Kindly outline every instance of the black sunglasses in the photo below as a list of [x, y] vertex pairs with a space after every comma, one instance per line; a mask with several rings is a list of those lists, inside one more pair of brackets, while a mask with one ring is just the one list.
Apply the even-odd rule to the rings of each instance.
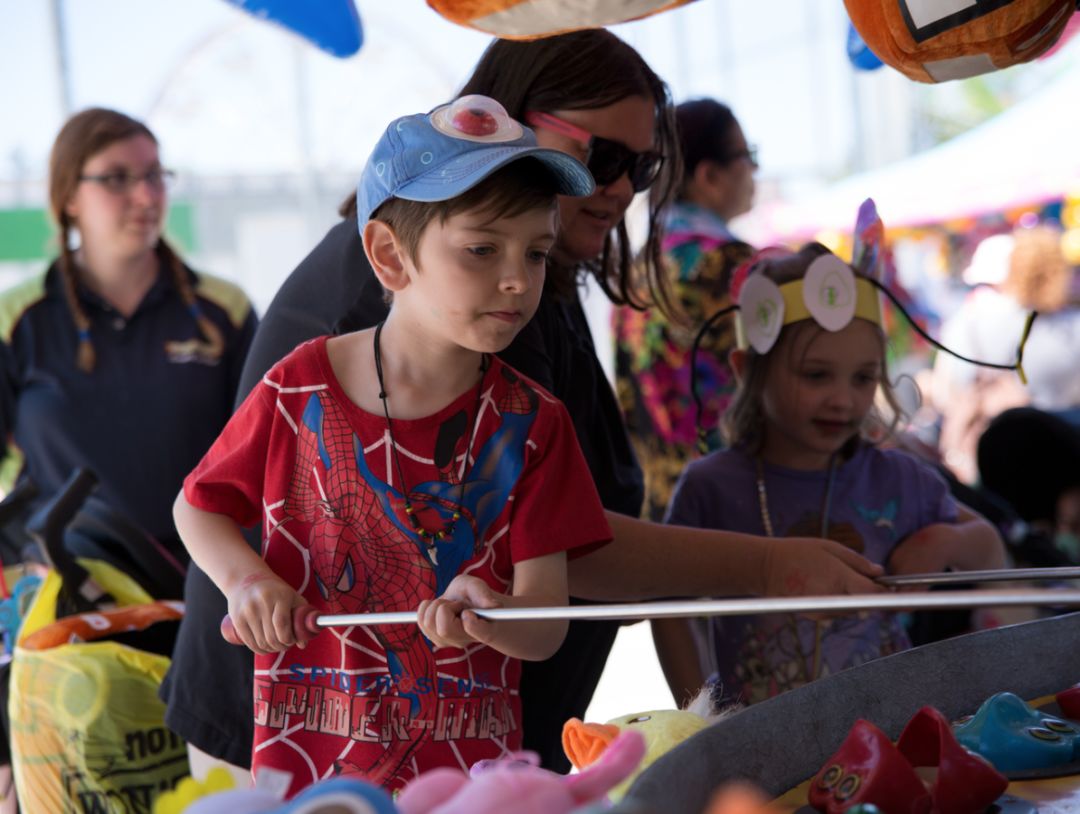
[[534, 127], [540, 127], [569, 136], [587, 148], [587, 154], [585, 162], [597, 186], [604, 186], [614, 183], [624, 174], [628, 175], [634, 192], [642, 192], [649, 188], [658, 176], [665, 157], [659, 152], [651, 150], [636, 152], [618, 142], [594, 135], [583, 129], [550, 114], [533, 111], [525, 113], [525, 122]]

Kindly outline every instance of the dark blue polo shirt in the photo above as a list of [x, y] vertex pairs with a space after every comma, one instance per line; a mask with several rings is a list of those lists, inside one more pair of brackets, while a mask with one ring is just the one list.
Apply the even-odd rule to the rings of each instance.
[[171, 507], [185, 475], [195, 466], [230, 417], [238, 379], [257, 321], [247, 297], [235, 285], [185, 268], [202, 312], [219, 327], [226, 347], [219, 359], [209, 359], [197, 352], [196, 342], [203, 339], [194, 319], [178, 293], [171, 271], [163, 265], [154, 284], [130, 318], [125, 318], [92, 292], [80, 285], [77, 295], [90, 322], [97, 366], [88, 374], [77, 368], [77, 331], [63, 292], [62, 276], [55, 262], [46, 272], [0, 294], [0, 432], [8, 442], [3, 483], [9, 487], [17, 473], [30, 476], [47, 496], [55, 493], [76, 467], [90, 466], [101, 480], [96, 494], [180, 554], [181, 550], [172, 521]]

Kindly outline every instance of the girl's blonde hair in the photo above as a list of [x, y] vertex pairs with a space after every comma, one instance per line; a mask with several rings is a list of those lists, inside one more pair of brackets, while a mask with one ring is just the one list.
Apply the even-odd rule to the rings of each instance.
[[[771, 350], [762, 355], [751, 347], [746, 350], [746, 362], [734, 396], [721, 420], [721, 433], [728, 446], [744, 446], [753, 454], [759, 452], [764, 440], [763, 391], [770, 366], [781, 348], [792, 349], [793, 338], [807, 331], [821, 332], [825, 330], [812, 320], [803, 320], [784, 327]], [[880, 401], [884, 402], [886, 409], [876, 402], [868, 416], [861, 435], [876, 442], [892, 433], [901, 420], [903, 412], [893, 386], [887, 375], [884, 332], [878, 327], [882, 340], [882, 377], [879, 385]], [[804, 245], [797, 253], [784, 256], [771, 256], [756, 263], [750, 270], [750, 274], [762, 274], [778, 285], [802, 279], [814, 259], [831, 252], [818, 242]], [[852, 452], [855, 438], [841, 452], [846, 455]]]

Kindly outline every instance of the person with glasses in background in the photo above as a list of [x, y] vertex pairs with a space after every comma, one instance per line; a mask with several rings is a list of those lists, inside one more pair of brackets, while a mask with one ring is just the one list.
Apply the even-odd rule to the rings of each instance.
[[18, 480], [31, 479], [44, 502], [58, 492], [75, 469], [90, 468], [100, 481], [94, 496], [153, 536], [181, 565], [189, 559], [172, 522], [172, 503], [185, 475], [195, 466], [229, 419], [243, 363], [258, 323], [249, 300], [237, 286], [188, 268], [163, 236], [172, 173], [161, 164], [157, 139], [143, 123], [115, 110], [91, 108], [74, 115], [63, 125], [51, 149], [48, 183], [49, 208], [58, 228], [58, 257], [45, 269], [0, 294], [0, 434], [6, 441], [0, 466], [0, 488], [6, 494]]
[[[615, 304], [668, 303], [660, 263], [660, 212], [677, 182], [678, 152], [669, 89], [633, 48], [605, 29], [594, 29], [529, 41], [494, 40], [460, 94], [482, 94], [498, 100], [512, 117], [535, 128], [539, 146], [559, 149], [584, 161], [597, 183], [592, 196], [559, 198], [559, 231], [547, 261], [545, 287], [536, 314], [499, 356], [566, 404], [615, 541], [567, 562], [571, 596], [602, 601], [685, 595], [873, 592], [880, 569], [837, 543], [814, 539], [773, 539], [661, 525], [640, 520], [643, 481], [613, 392], [598, 358], [579, 297], [579, 281], [591, 274]], [[187, 740], [197, 778], [217, 759], [243, 766], [251, 759], [245, 748], [253, 727], [250, 652], [225, 644], [217, 632], [226, 608], [219, 592], [200, 570], [190, 569], [186, 589], [187, 611], [162, 693], [167, 702], [167, 724]], [[387, 316], [383, 292], [365, 259], [357, 227], [355, 198], [342, 205], [343, 218], [282, 285], [261, 324], [241, 385], [242, 393], [259, 382], [266, 371], [299, 343], [319, 335], [371, 327]], [[523, 743], [551, 769], [570, 770], [560, 742], [563, 723], [584, 715], [619, 627], [615, 622], [573, 621], [561, 649], [549, 660], [524, 664], [521, 686]], [[648, 230], [641, 268], [652, 284], [639, 294], [632, 285], [632, 257], [624, 216], [636, 192], [659, 187], [648, 214]]]
[[[645, 475], [645, 519], [663, 521], [672, 492], [685, 465], [701, 452], [720, 448], [719, 420], [735, 390], [735, 380], [728, 363], [728, 352], [735, 346], [733, 320], [720, 320], [705, 338], [696, 359], [697, 387], [702, 409], [699, 416], [691, 391], [691, 349], [696, 332], [711, 315], [729, 305], [729, 287], [734, 269], [754, 252], [729, 230], [730, 220], [752, 209], [758, 157], [729, 106], [712, 99], [699, 99], [680, 104], [674, 109], [683, 163], [674, 201], [664, 211], [663, 263], [672, 295], [678, 307], [677, 316], [656, 306], [645, 310], [624, 306], [613, 311], [616, 389], [628, 432]], [[703, 683], [692, 632], [697, 626], [695, 620], [668, 619], [651, 622], [660, 663], [677, 704], [688, 702]]]
[[171, 505], [181, 483], [229, 419], [242, 365], [258, 324], [250, 302], [237, 286], [188, 268], [163, 236], [172, 172], [161, 165], [156, 137], [143, 123], [115, 110], [91, 108], [74, 115], [63, 125], [51, 149], [48, 184], [49, 208], [58, 228], [58, 256], [47, 268], [0, 294], [0, 432], [6, 440], [0, 486], [7, 493], [17, 479], [31, 478], [44, 500], [57, 493], [74, 469], [90, 468], [100, 480], [96, 496], [148, 532], [182, 563], [188, 558], [173, 526]]

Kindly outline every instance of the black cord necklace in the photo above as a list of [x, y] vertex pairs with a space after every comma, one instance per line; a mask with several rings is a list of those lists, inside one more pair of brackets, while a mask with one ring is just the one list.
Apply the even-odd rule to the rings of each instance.
[[[418, 537], [420, 537], [434, 561], [436, 541], [452, 536], [457, 522], [461, 517], [460, 512], [464, 495], [466, 481], [464, 470], [460, 479], [456, 507], [448, 523], [441, 529], [433, 532], [424, 527], [421, 523], [410, 500], [410, 493], [405, 481], [388, 408], [388, 396], [385, 385], [381, 359], [380, 336], [385, 322], [380, 322], [375, 329], [373, 344], [374, 359], [377, 377], [380, 390], [379, 395], [384, 410], [392, 455], [404, 501], [405, 513]], [[477, 388], [477, 396], [476, 409], [465, 452], [465, 460], [466, 466], [471, 455], [483, 397], [483, 382], [490, 363], [487, 354], [482, 354], [479, 369], [481, 376]]]

